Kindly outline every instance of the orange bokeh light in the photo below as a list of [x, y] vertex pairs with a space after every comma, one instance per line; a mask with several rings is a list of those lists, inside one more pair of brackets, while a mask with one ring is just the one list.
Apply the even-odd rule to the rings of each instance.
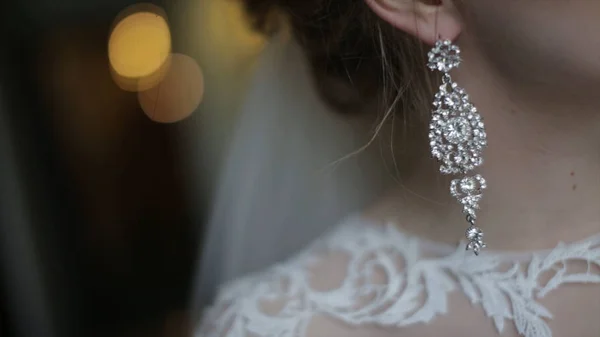
[[138, 92], [138, 99], [141, 107], [148, 117], [154, 121], [162, 123], [171, 123], [179, 121], [189, 116], [198, 106], [202, 100], [204, 92], [204, 80], [202, 70], [194, 59], [186, 55], [174, 53], [172, 54], [170, 66], [161, 82], [156, 86], [148, 90]]

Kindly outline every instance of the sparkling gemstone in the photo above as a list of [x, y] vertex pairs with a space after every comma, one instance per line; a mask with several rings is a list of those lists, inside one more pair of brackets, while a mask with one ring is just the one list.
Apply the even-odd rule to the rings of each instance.
[[472, 138], [473, 132], [472, 128], [468, 120], [462, 117], [456, 117], [449, 119], [447, 123], [443, 126], [443, 132], [444, 136], [449, 143], [456, 144], [463, 143], [467, 141]]
[[468, 194], [476, 190], [477, 186], [477, 184], [474, 178], [470, 177], [461, 180], [460, 185], [461, 190], [465, 193]]
[[482, 239], [483, 235], [483, 233], [481, 229], [473, 226], [473, 227], [468, 228], [466, 232], [466, 236], [469, 241], [478, 241]]
[[437, 62], [437, 69], [441, 71], [446, 71], [447, 68], [446, 63], [447, 65], [447, 60], [444, 58], [443, 58]]
[[461, 97], [457, 94], [456, 93], [452, 93], [444, 97], [444, 103], [449, 107], [454, 107], [460, 105], [461, 101]]

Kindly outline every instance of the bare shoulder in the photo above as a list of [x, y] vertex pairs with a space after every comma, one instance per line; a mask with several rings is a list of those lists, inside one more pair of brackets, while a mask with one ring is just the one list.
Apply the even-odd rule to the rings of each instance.
[[207, 311], [195, 336], [218, 337], [250, 337], [285, 336], [303, 337], [332, 336], [357, 337], [370, 336], [388, 336], [387, 331], [362, 322], [361, 317], [366, 314], [361, 311], [372, 299], [369, 288], [372, 282], [383, 282], [385, 277], [376, 273], [371, 274], [356, 270], [360, 263], [369, 263], [359, 251], [369, 248], [368, 240], [376, 240], [377, 234], [385, 238], [385, 233], [373, 233], [350, 226], [340, 229], [322, 239], [290, 261], [273, 267], [266, 271], [238, 280], [223, 288], [214, 306]]

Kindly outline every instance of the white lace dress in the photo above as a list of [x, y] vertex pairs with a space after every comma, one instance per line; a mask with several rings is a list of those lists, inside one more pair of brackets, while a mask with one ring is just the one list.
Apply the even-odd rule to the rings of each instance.
[[196, 337], [260, 337], [405, 336], [474, 337], [493, 336], [558, 337], [600, 336], [600, 235], [572, 244], [560, 244], [553, 250], [528, 254], [513, 254], [486, 252], [477, 257], [465, 252], [463, 243], [456, 248], [428, 242], [402, 233], [393, 226], [377, 226], [353, 217], [291, 260], [258, 274], [241, 279], [223, 288], [214, 306], [207, 310], [196, 333]]

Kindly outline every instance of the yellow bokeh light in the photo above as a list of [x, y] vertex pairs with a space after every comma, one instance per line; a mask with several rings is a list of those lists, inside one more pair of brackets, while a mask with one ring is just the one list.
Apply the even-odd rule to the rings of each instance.
[[[160, 8], [152, 5], [136, 5], [124, 10], [111, 33], [108, 46], [108, 54], [111, 67], [116, 81], [123, 89], [135, 91], [147, 89], [160, 81], [160, 74], [166, 72], [164, 68], [168, 66], [171, 50], [171, 34], [164, 14]], [[139, 88], [140, 84], [144, 87]]]

